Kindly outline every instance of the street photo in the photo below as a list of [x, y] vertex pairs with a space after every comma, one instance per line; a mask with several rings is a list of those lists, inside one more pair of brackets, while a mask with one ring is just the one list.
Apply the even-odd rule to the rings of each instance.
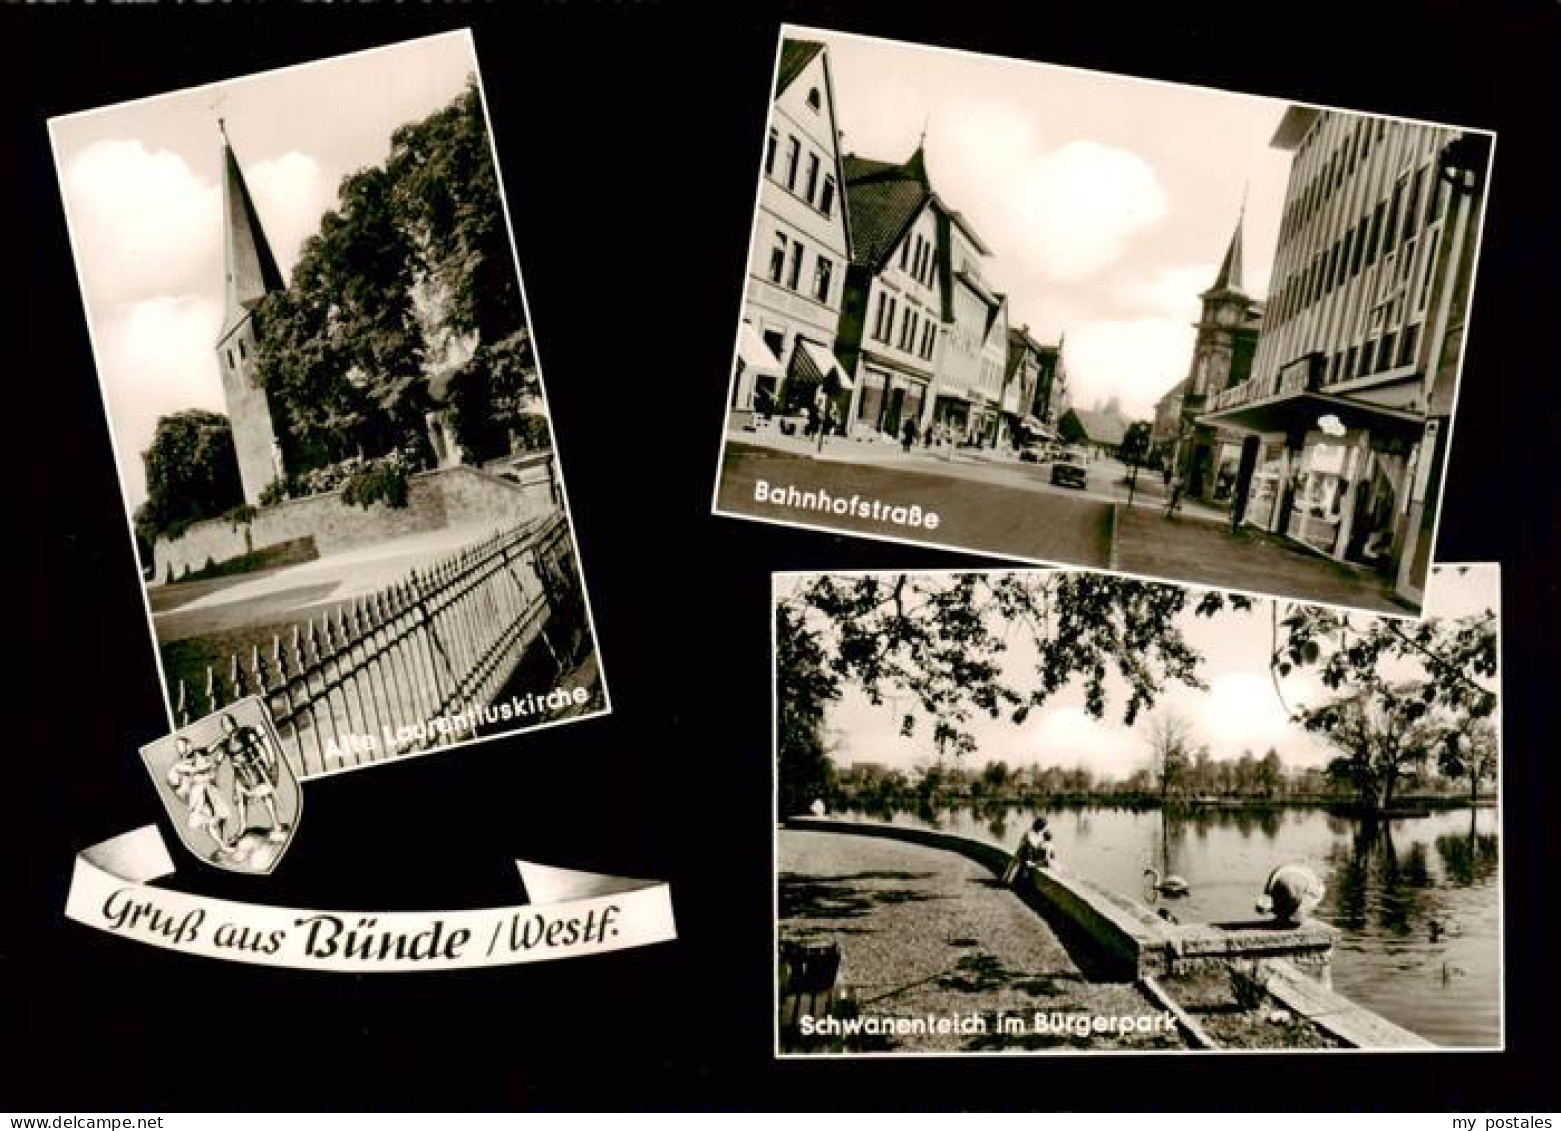
[[1421, 615], [1437, 525], [1495, 139], [1485, 131], [808, 28], [781, 28], [732, 365], [713, 509], [721, 515], [1180, 582], [1407, 618]]
[[774, 574], [776, 1053], [783, 1057], [1009, 1053], [1490, 1050], [1504, 1047], [1499, 566], [1436, 565], [1420, 622], [1070, 570]]
[[[306, 779], [607, 711], [608, 702], [470, 33], [454, 32], [51, 119], [51, 144], [172, 730], [219, 718], [253, 697], [288, 766], [267, 780]], [[227, 860], [243, 828], [226, 829], [208, 804], [196, 809], [212, 851]]]

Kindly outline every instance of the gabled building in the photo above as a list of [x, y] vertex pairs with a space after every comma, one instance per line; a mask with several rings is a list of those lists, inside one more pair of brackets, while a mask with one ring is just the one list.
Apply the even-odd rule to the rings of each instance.
[[1076, 442], [1086, 447], [1098, 455], [1115, 456], [1121, 447], [1131, 423], [1123, 413], [1119, 402], [1115, 397], [1103, 405], [1091, 410], [1074, 408], [1069, 410], [1082, 435]]
[[[1243, 220], [1239, 218], [1212, 286], [1200, 295], [1201, 311], [1188, 375], [1173, 391], [1178, 413], [1173, 433], [1165, 438], [1167, 460], [1181, 479], [1186, 496], [1214, 503], [1228, 500], [1236, 482], [1241, 448], [1241, 435], [1222, 431], [1199, 420], [1209, 397], [1245, 382], [1250, 374], [1261, 325], [1262, 305], [1245, 294], [1243, 278]], [[1157, 405], [1157, 422], [1165, 432], [1172, 428], [1172, 421], [1161, 422]]]
[[267, 294], [284, 288], [283, 280], [223, 124], [219, 121], [222, 143], [223, 183], [222, 187], [225, 311], [215, 347], [228, 419], [231, 425], [245, 501], [256, 505], [266, 487], [283, 474], [283, 451], [267, 394], [254, 379], [259, 332], [255, 312]]
[[839, 327], [838, 354], [856, 378], [847, 414], [849, 433], [903, 436], [910, 424], [922, 435], [932, 417], [937, 368], [943, 338], [942, 233], [944, 210], [931, 189], [921, 146], [903, 163], [895, 164], [847, 155], [843, 163], [853, 250]]
[[984, 260], [991, 252], [966, 219], [956, 211], [940, 211], [940, 245], [946, 249], [940, 281], [943, 297], [943, 319], [947, 329], [946, 343], [940, 360], [933, 418], [947, 433], [968, 443], [995, 444], [1001, 409], [1002, 381], [1007, 361], [1007, 322], [1005, 297], [991, 290], [984, 280]]
[[1298, 106], [1285, 112], [1272, 143], [1293, 156], [1261, 339], [1247, 380], [1210, 396], [1201, 419], [1210, 426], [1246, 433], [1237, 490], [1238, 516], [1255, 526], [1293, 538], [1337, 559], [1370, 565], [1394, 577], [1398, 593], [1418, 604], [1426, 577], [1480, 218], [1489, 138], [1453, 129]]
[[1055, 439], [1057, 414], [1053, 414], [1052, 395], [1066, 383], [1061, 379], [1060, 350], [1058, 346], [1039, 343], [1031, 336], [1028, 325], [1008, 329], [1008, 347], [1002, 396], [1003, 433], [1007, 441], [1016, 447], [1027, 440]]
[[1043, 424], [1048, 434], [1055, 433], [1063, 416], [1073, 406], [1064, 358], [1064, 340], [1060, 337], [1056, 345], [1044, 344], [1040, 346], [1038, 378], [1030, 413]]
[[849, 390], [852, 376], [833, 354], [850, 256], [849, 220], [845, 206], [833, 85], [826, 46], [814, 41], [787, 38], [783, 43], [763, 161], [762, 179], [752, 241], [731, 408], [739, 423], [749, 423], [756, 412], [794, 411]]

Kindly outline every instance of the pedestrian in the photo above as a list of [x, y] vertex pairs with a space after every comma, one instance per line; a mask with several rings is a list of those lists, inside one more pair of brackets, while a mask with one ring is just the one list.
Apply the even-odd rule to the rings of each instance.
[[904, 452], [908, 454], [917, 440], [917, 428], [914, 420], [907, 418], [902, 427], [902, 445]]
[[1180, 508], [1184, 484], [1180, 475], [1173, 475], [1169, 483], [1170, 493], [1164, 517], [1171, 518]]

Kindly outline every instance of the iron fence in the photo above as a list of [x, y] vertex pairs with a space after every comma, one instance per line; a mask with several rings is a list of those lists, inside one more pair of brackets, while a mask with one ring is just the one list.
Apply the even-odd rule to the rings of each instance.
[[533, 709], [537, 698], [507, 686], [534, 645], [542, 668], [561, 678], [579, 663], [590, 642], [569, 528], [562, 512], [529, 521], [409, 573], [405, 579], [373, 593], [346, 601], [274, 635], [269, 648], [253, 645], [248, 656], [233, 653], [224, 673], [208, 665], [202, 689], [177, 682], [174, 711], [181, 726], [248, 695], [264, 694], [285, 751], [300, 776], [312, 776], [402, 756], [544, 720], [549, 714]]

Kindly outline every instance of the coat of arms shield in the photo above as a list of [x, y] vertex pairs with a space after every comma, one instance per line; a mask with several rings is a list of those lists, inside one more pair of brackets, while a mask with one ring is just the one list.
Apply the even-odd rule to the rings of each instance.
[[141, 748], [141, 756], [185, 846], [204, 862], [231, 871], [262, 874], [272, 872], [293, 837], [302, 809], [302, 789], [280, 746], [270, 713], [261, 696], [248, 696]]

